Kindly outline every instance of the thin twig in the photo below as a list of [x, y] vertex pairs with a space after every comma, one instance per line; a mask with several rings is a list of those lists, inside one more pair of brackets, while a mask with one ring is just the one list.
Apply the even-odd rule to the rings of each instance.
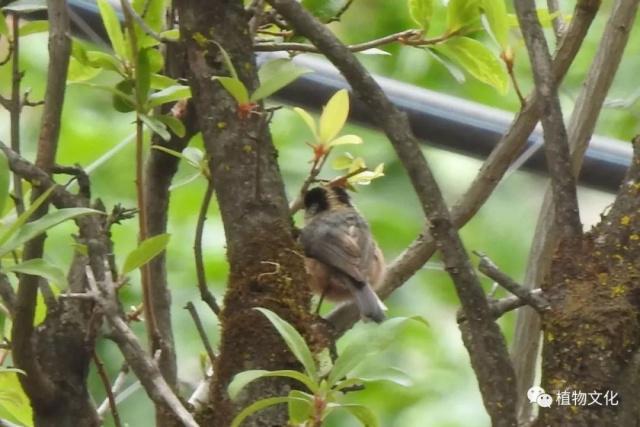
[[533, 293], [529, 290], [516, 282], [506, 274], [498, 269], [498, 268], [488, 256], [478, 252], [474, 252], [480, 259], [478, 267], [481, 272], [511, 293], [522, 300], [527, 304], [534, 308], [537, 312], [542, 313], [550, 308], [549, 302]]
[[[20, 115], [22, 107], [20, 98], [21, 84], [23, 74], [20, 70], [19, 64], [20, 60], [20, 50], [19, 21], [18, 16], [14, 15], [12, 19], [12, 39], [11, 43], [12, 51], [12, 75], [11, 98], [9, 106], [10, 118], [10, 131], [11, 147], [16, 153], [20, 154], [21, 150], [20, 137]], [[24, 198], [22, 188], [22, 180], [17, 174], [13, 174], [13, 198], [18, 216], [24, 212]]]
[[303, 206], [304, 197], [310, 186], [316, 181], [317, 177], [322, 170], [332, 150], [332, 147], [330, 147], [321, 157], [317, 157], [313, 159], [309, 174], [303, 183], [294, 201], [290, 203], [289, 210], [291, 215], [293, 215], [299, 211]]
[[214, 353], [207, 335], [200, 318], [195, 307], [192, 302], [188, 302], [184, 308], [188, 310], [193, 320], [201, 340], [204, 346], [212, 366], [214, 365], [216, 357]]
[[214, 296], [210, 291], [207, 285], [202, 249], [202, 240], [207, 213], [212, 197], [214, 190], [212, 178], [208, 178], [207, 185], [199, 213], [196, 226], [194, 244], [194, 254], [199, 292], [202, 300], [209, 306], [216, 316], [220, 315], [221, 310]]
[[[123, 363], [115, 380], [111, 388], [111, 394], [119, 397], [120, 392], [124, 386], [126, 382], [126, 378], [129, 372], [129, 368], [127, 364]], [[111, 407], [108, 396], [100, 405], [97, 410], [97, 412], [102, 418]], [[117, 405], [119, 399], [116, 396], [115, 400]]]
[[[411, 29], [392, 34], [376, 39], [358, 44], [348, 45], [347, 48], [352, 52], [359, 52], [397, 42], [415, 47], [419, 47], [433, 45], [441, 43], [454, 36], [455, 34], [451, 33], [444, 36], [428, 39], [421, 38], [422, 30]], [[284, 42], [263, 42], [254, 44], [254, 51], [291, 51], [313, 53], [319, 53], [318, 48], [311, 44], [304, 43]]]
[[111, 334], [114, 340], [118, 345], [125, 358], [145, 389], [148, 395], [156, 404], [164, 406], [174, 414], [186, 427], [199, 427], [193, 417], [185, 408], [164, 379], [156, 363], [145, 351], [134, 333], [121, 316], [115, 292], [115, 285], [109, 269], [108, 261], [104, 259], [104, 280], [97, 281], [91, 268], [87, 265], [86, 272], [88, 285], [90, 290], [99, 295], [98, 304], [111, 328]]
[[94, 349], [93, 355], [93, 359], [99, 376], [104, 386], [111, 411], [114, 423], [116, 427], [120, 427], [122, 426], [115, 399], [110, 382], [108, 375], [105, 369], [104, 364]]
[[15, 306], [15, 302], [16, 296], [12, 286], [7, 275], [3, 273], [0, 273], [0, 298], [11, 315], [12, 314]]
[[[503, 315], [518, 308], [528, 305], [526, 301], [514, 295], [512, 295], [496, 300], [489, 300], [489, 306], [492, 314], [495, 319], [499, 318]], [[540, 289], [536, 289], [531, 291], [530, 295], [537, 298], [537, 297], [544, 298], [542, 291]], [[456, 318], [458, 323], [461, 323], [466, 321], [463, 311], [458, 311]]]
[[552, 20], [552, 24], [554, 31], [554, 33], [556, 40], [560, 40], [562, 36], [564, 28], [564, 24], [558, 0], [547, 0], [547, 4], [548, 10], [551, 15], [555, 15]]

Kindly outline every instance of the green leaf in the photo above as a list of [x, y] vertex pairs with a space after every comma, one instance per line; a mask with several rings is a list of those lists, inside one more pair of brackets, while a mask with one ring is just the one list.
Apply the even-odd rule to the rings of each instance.
[[165, 124], [154, 117], [151, 117], [143, 114], [137, 115], [143, 123], [153, 132], [159, 135], [163, 140], [168, 141], [171, 139], [171, 134], [169, 133]]
[[[195, 168], [200, 169], [200, 163], [204, 157], [203, 153], [199, 149], [191, 147], [186, 147], [182, 153], [168, 148], [160, 145], [153, 145], [152, 148], [166, 153], [182, 159]], [[196, 160], [196, 156], [199, 156], [194, 152], [189, 152], [188, 150], [198, 151], [200, 159]]]
[[116, 84], [112, 99], [112, 104], [115, 110], [119, 112], [125, 113], [137, 110], [136, 107], [135, 101], [133, 97], [134, 89], [134, 82], [129, 79], [125, 79]]
[[160, 234], [149, 238], [140, 243], [138, 247], [131, 252], [126, 258], [121, 273], [123, 276], [147, 263], [163, 251], [165, 250], [170, 238], [170, 234]]
[[383, 382], [390, 382], [403, 387], [410, 387], [413, 383], [410, 377], [404, 372], [396, 368], [386, 368], [382, 369], [377, 369], [375, 373], [371, 375], [363, 376], [359, 375], [355, 378], [351, 378], [338, 382], [335, 386], [335, 390], [341, 390], [359, 384], [365, 384]]
[[377, 418], [373, 412], [367, 407], [362, 405], [354, 404], [330, 404], [330, 409], [344, 409], [351, 413], [355, 417], [363, 424], [363, 427], [378, 427], [379, 423]]
[[278, 370], [274, 371], [262, 370], [248, 370], [236, 374], [227, 388], [229, 396], [233, 401], [237, 398], [243, 388], [251, 382], [261, 378], [272, 377], [284, 377], [293, 379], [298, 381], [305, 385], [311, 392], [315, 392], [318, 387], [312, 379], [302, 373], [292, 370]]
[[355, 135], [349, 134], [351, 135], [344, 135], [339, 137], [332, 140], [331, 141], [328, 145], [330, 147], [341, 145], [353, 145], [362, 144], [363, 142], [362, 138], [356, 135]]
[[172, 29], [160, 32], [159, 34], [162, 38], [173, 41], [179, 41], [180, 39], [180, 33], [178, 28], [173, 28], [175, 29]]
[[123, 35], [120, 25], [118, 17], [111, 3], [107, 0], [97, 0], [103, 23], [106, 30], [114, 52], [122, 59], [128, 58]]
[[349, 169], [352, 163], [354, 158], [351, 154], [347, 153], [344, 154], [336, 157], [332, 160], [332, 161], [331, 165], [334, 170], [342, 170]]
[[250, 97], [250, 102], [256, 102], [271, 95], [295, 80], [303, 74], [311, 72], [309, 69], [298, 66], [288, 59], [276, 59], [266, 63], [260, 67], [258, 73], [260, 82], [260, 86], [256, 90]]
[[310, 419], [313, 411], [313, 396], [298, 390], [292, 390], [289, 394], [288, 409], [289, 421], [296, 425], [301, 424]]
[[4, 243], [26, 223], [34, 212], [41, 206], [53, 191], [54, 187], [53, 186], [44, 192], [30, 205], [28, 209], [19, 216], [16, 219], [8, 228], [4, 233], [0, 235], [0, 246]]
[[166, 125], [176, 136], [180, 137], [184, 137], [186, 130], [184, 124], [180, 120], [173, 116], [169, 115], [157, 115], [159, 116], [154, 116], [155, 118]]
[[293, 326], [281, 318], [276, 313], [264, 308], [254, 308], [264, 314], [276, 329], [296, 358], [303, 366], [307, 374], [313, 381], [317, 381], [317, 369], [311, 351], [302, 337]]
[[316, 141], [319, 139], [317, 130], [317, 126], [315, 121], [312, 117], [307, 111], [303, 109], [298, 107], [294, 107], [293, 109], [303, 120], [312, 133]]
[[33, 34], [44, 32], [48, 31], [49, 27], [49, 22], [45, 20], [37, 20], [35, 21], [30, 21], [26, 23], [19, 28], [19, 33], [20, 37], [27, 36]]
[[83, 215], [100, 212], [96, 210], [87, 208], [67, 208], [51, 212], [35, 221], [27, 223], [21, 226], [14, 235], [9, 238], [0, 248], [0, 257], [16, 249], [28, 241], [41, 234], [58, 224], [77, 217]]
[[158, 32], [162, 29], [165, 22], [165, 18], [166, 4], [165, 0], [134, 0], [132, 3], [133, 8], [140, 17], [142, 17], [145, 22], [150, 28], [156, 32]]
[[151, 109], [155, 107], [166, 103], [173, 102], [185, 99], [189, 99], [191, 96], [191, 90], [189, 86], [181, 85], [174, 85], [161, 90], [150, 95], [148, 104]]
[[179, 85], [177, 80], [161, 74], [155, 73], [151, 75], [151, 79], [150, 83], [152, 88], [157, 90], [161, 89], [165, 89], [171, 86]]
[[226, 66], [231, 76], [231, 78], [240, 81], [237, 73], [229, 55], [226, 50], [222, 47], [222, 45], [217, 42], [213, 41], [218, 47], [220, 51]]
[[119, 74], [124, 77], [124, 73], [121, 62], [115, 57], [113, 55], [98, 51], [88, 51], [86, 54], [89, 62], [92, 66], [100, 68], [104, 70], [113, 71]]
[[449, 33], [457, 31], [464, 27], [473, 23], [480, 15], [480, 0], [450, 0], [447, 7], [448, 23], [448, 31]]
[[470, 74], [477, 79], [497, 89], [500, 94], [505, 94], [508, 89], [509, 77], [503, 64], [488, 48], [478, 41], [467, 37], [456, 37], [449, 40], [445, 43], [434, 48], [460, 65]]
[[288, 403], [291, 398], [289, 397], [274, 397], [270, 398], [267, 398], [257, 401], [250, 405], [244, 408], [233, 420], [230, 427], [239, 427], [244, 420], [251, 415], [261, 410], [275, 405], [280, 404]]
[[327, 143], [334, 139], [343, 128], [348, 116], [349, 110], [349, 97], [347, 89], [341, 89], [333, 95], [324, 108], [320, 118], [319, 129], [319, 142], [323, 143]]
[[2, 151], [0, 151], [0, 217], [4, 212], [6, 204], [9, 199], [10, 171], [9, 168], [8, 160]]
[[9, 36], [9, 30], [6, 21], [6, 16], [5, 18], [4, 14], [0, 13], [0, 35], [2, 35], [8, 38]]
[[99, 68], [93, 67], [87, 64], [82, 63], [73, 56], [70, 58], [67, 76], [67, 82], [77, 82], [89, 80], [95, 77], [103, 71]]
[[433, 48], [430, 47], [425, 49], [435, 60], [445, 67], [451, 76], [455, 79], [457, 83], [461, 84], [466, 81], [465, 75], [461, 68], [455, 64], [453, 64], [449, 58], [443, 55]]
[[23, 391], [18, 379], [18, 373], [3, 369], [0, 373], [0, 418], [8, 419], [13, 422], [19, 423], [24, 426], [33, 427], [33, 417], [30, 403], [28, 398]]
[[504, 50], [509, 46], [508, 37], [509, 26], [507, 10], [504, 0], [482, 0], [481, 6], [487, 21], [491, 33], [500, 47]]
[[324, 23], [328, 22], [338, 14], [347, 4], [347, 0], [302, 0], [302, 5], [314, 16]]
[[423, 324], [427, 324], [425, 320], [419, 317], [399, 317], [390, 319], [379, 325], [374, 328], [369, 327], [368, 333], [364, 334], [344, 348], [336, 360], [333, 368], [327, 380], [330, 387], [334, 387], [342, 378], [346, 376], [369, 356], [382, 352], [398, 337], [401, 331], [408, 322], [413, 322], [417, 321]]
[[409, 11], [411, 17], [414, 21], [425, 33], [428, 31], [433, 14], [434, 8], [433, 0], [408, 0]]
[[57, 284], [59, 288], [67, 288], [67, 280], [64, 271], [58, 267], [41, 258], [36, 259], [31, 259], [15, 265], [4, 268], [5, 271], [10, 272], [14, 272], [38, 276], [42, 277], [49, 281], [49, 282]]
[[219, 77], [217, 76], [212, 78], [215, 80], [218, 80], [225, 89], [236, 101], [240, 105], [249, 103], [249, 97], [248, 92], [244, 84], [239, 80], [235, 78], [229, 77]]
[[47, 9], [46, 0], [18, 0], [3, 7], [2, 8], [3, 11], [23, 13], [28, 13], [45, 10]]

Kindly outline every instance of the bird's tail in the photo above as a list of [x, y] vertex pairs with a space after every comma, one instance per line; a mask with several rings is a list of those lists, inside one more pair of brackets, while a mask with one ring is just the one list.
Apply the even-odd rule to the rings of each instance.
[[377, 323], [384, 321], [386, 317], [384, 312], [388, 309], [387, 308], [374, 291], [368, 284], [364, 284], [364, 286], [358, 287], [353, 290], [354, 299], [359, 309], [362, 318], [366, 320], [372, 320]]

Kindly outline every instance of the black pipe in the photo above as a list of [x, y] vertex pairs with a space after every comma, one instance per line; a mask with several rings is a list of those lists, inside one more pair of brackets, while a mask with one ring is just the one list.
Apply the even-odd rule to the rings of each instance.
[[[486, 158], [513, 121], [513, 114], [477, 103], [377, 76], [378, 81], [393, 103], [408, 114], [413, 129], [417, 137], [427, 144], [478, 158]], [[586, 153], [579, 180], [580, 184], [608, 192], [616, 192], [631, 161], [632, 151], [630, 144], [609, 138], [594, 136]], [[310, 55], [296, 56], [297, 63], [315, 71], [301, 77], [273, 96], [282, 102], [318, 111], [336, 90], [348, 86], [335, 68], [326, 62]], [[94, 0], [68, 0], [72, 14], [73, 30], [79, 37], [96, 42], [108, 40]], [[538, 173], [546, 173], [546, 166], [542, 150], [542, 133], [538, 127], [529, 138], [525, 152], [523, 168]], [[365, 107], [358, 102], [353, 102], [350, 119], [376, 130], [377, 126], [370, 118]], [[258, 60], [263, 61], [275, 54], [260, 54]]]

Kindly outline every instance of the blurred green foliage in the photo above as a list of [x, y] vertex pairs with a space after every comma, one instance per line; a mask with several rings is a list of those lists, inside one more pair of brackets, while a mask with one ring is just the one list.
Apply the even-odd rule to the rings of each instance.
[[[366, 368], [374, 370], [379, 366], [399, 366], [413, 378], [414, 386], [407, 388], [383, 383], [346, 398], [369, 406], [380, 417], [382, 425], [392, 427], [464, 427], [489, 425], [455, 320], [458, 303], [450, 281], [436, 257], [387, 301], [391, 316], [422, 315], [431, 325], [426, 333], [408, 330], [399, 335], [393, 347]], [[185, 393], [203, 376], [199, 355], [204, 351], [188, 314], [182, 307], [189, 301], [195, 302], [212, 342], [217, 342], [219, 332], [215, 318], [199, 299], [193, 265], [192, 240], [196, 218], [204, 187], [202, 179], [173, 191], [168, 232], [175, 237], [168, 244], [168, 269], [173, 298], [173, 318], [180, 375]], [[385, 137], [376, 131], [348, 126], [344, 132], [360, 134], [365, 144], [338, 148], [335, 154], [347, 152], [365, 158], [368, 165], [385, 164], [385, 177], [360, 190], [353, 198], [367, 218], [389, 261], [394, 259], [420, 232], [424, 219], [410, 184]], [[519, 172], [509, 176], [475, 218], [461, 231], [467, 248], [483, 251], [516, 280], [521, 280], [545, 181], [541, 177]], [[58, 163], [86, 166], [133, 133], [133, 115], [114, 112], [109, 94], [69, 85], [65, 106]], [[471, 79], [459, 85], [437, 61], [419, 49], [393, 46], [384, 47], [392, 56], [359, 56], [371, 71], [425, 87], [516, 112], [520, 104], [512, 89], [503, 97], [491, 87]], [[362, 42], [415, 26], [404, 2], [383, 0], [356, 0], [340, 21], [329, 25], [347, 43]], [[640, 31], [633, 31], [625, 57], [611, 91], [611, 98], [629, 101], [629, 107], [603, 110], [596, 132], [628, 141], [638, 130], [639, 104], [629, 96], [639, 95], [636, 76], [640, 63]], [[288, 108], [277, 111], [271, 127], [289, 197], [293, 197], [307, 173], [312, 154], [306, 143], [312, 138], [301, 119]], [[92, 173], [92, 192], [109, 207], [119, 202], [128, 207], [135, 207], [133, 144], [129, 145]], [[430, 148], [424, 150], [450, 204], [464, 192], [481, 164], [476, 160]], [[207, 275], [212, 292], [223, 299], [227, 270], [223, 229], [216, 206], [211, 205], [204, 240]], [[605, 0], [586, 41], [560, 92], [563, 107], [568, 116], [590, 64], [612, 2]], [[31, 89], [31, 100], [43, 97], [47, 58], [45, 35], [35, 34], [23, 38], [21, 68], [26, 71], [23, 87]], [[63, 268], [71, 259], [73, 224], [64, 224], [49, 235], [46, 259]], [[148, 426], [152, 407], [140, 388], [119, 405], [121, 416], [130, 426]], [[121, 266], [126, 255], [136, 247], [136, 220], [131, 220], [113, 229], [116, 258]], [[23, 153], [32, 159], [38, 132], [41, 108], [26, 108], [22, 115]], [[592, 224], [613, 197], [582, 188], [580, 193], [584, 224]], [[516, 74], [525, 94], [533, 87], [523, 43], [515, 38]], [[123, 361], [115, 345], [105, 340], [99, 344], [98, 351], [113, 379]], [[136, 272], [122, 293], [125, 308], [141, 301], [139, 279]], [[349, 427], [357, 424], [348, 416], [335, 413], [327, 425]], [[441, 31], [446, 25], [446, 17], [436, 9], [429, 33]], [[0, 139], [8, 142], [9, 124], [7, 112], [0, 112]], [[0, 66], [0, 91], [6, 95], [10, 84], [10, 70]], [[513, 335], [514, 313], [499, 320], [509, 341]], [[91, 389], [98, 402], [104, 397], [104, 389], [92, 370]], [[339, 349], [360, 332], [358, 325], [339, 344]], [[571, 14], [571, 2], [562, 1], [563, 13]], [[177, 181], [193, 172], [183, 166]], [[327, 168], [321, 177], [329, 178], [339, 175]], [[103, 76], [101, 82], [114, 83], [113, 77]], [[135, 330], [144, 338], [141, 324], [134, 325]], [[6, 45], [0, 45], [0, 58], [5, 55]], [[487, 290], [492, 285], [484, 279]]]

